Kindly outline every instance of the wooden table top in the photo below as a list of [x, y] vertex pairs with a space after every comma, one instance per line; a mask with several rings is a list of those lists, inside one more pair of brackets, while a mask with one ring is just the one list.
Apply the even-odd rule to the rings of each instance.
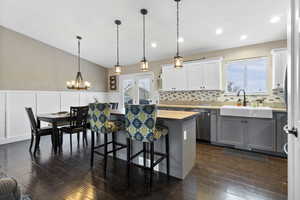
[[57, 122], [64, 121], [70, 118], [70, 113], [68, 112], [60, 112], [56, 113], [52, 113], [40, 114], [37, 115], [37, 119], [41, 121], [50, 122]]
[[[200, 113], [197, 112], [183, 111], [162, 110], [158, 110], [157, 117], [157, 118], [164, 119], [168, 119], [181, 120], [192, 117]], [[125, 113], [124, 111], [114, 110], [112, 110], [111, 113], [113, 115], [124, 115]]]

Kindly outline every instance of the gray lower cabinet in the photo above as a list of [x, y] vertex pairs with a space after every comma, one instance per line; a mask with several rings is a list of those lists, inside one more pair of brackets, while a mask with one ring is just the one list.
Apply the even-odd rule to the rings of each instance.
[[250, 149], [248, 150], [254, 149], [266, 151], [275, 151], [275, 144], [274, 123], [274, 119], [264, 119], [232, 117], [223, 116], [219, 116], [218, 123], [218, 133], [217, 142], [223, 144], [232, 145], [238, 148], [245, 149]]
[[228, 117], [226, 117], [220, 116], [218, 122], [219, 122], [218, 127], [217, 142], [229, 145], [240, 146], [240, 147], [244, 146], [244, 137], [245, 133], [244, 132], [246, 131], [245, 126], [243, 122], [240, 118]]
[[273, 119], [248, 119], [247, 121], [246, 119], [247, 125], [247, 133], [245, 136], [245, 141], [249, 149], [255, 149], [269, 151], [275, 151], [275, 146], [276, 140], [274, 132], [274, 124], [275, 124]]

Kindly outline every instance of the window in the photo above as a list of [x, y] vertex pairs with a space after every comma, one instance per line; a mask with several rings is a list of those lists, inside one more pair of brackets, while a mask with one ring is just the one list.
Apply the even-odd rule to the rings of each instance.
[[122, 91], [122, 99], [121, 106], [123, 106], [126, 104], [149, 104], [152, 102], [153, 82], [153, 73], [137, 73], [139, 74], [127, 75], [121, 75], [120, 78], [120, 87]]
[[239, 91], [237, 90], [244, 89], [248, 94], [255, 93], [267, 93], [267, 72], [268, 60], [265, 56], [264, 58], [249, 59], [245, 60], [235, 61], [229, 62], [226, 67], [226, 75], [227, 79], [226, 84], [226, 93], [235, 93]]

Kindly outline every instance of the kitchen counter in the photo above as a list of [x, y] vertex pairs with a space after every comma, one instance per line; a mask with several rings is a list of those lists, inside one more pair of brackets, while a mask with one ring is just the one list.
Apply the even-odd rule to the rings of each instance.
[[[196, 112], [184, 111], [162, 110], [158, 110], [157, 117], [164, 125], [168, 127], [169, 131], [170, 162], [170, 175], [180, 179], [184, 179], [192, 169], [194, 167], [196, 158], [196, 116], [200, 113]], [[155, 152], [165, 152], [165, 138], [163, 137], [155, 142]], [[140, 142], [133, 142], [131, 147], [132, 155], [138, 152], [143, 148], [143, 144]], [[116, 134], [116, 140], [121, 143], [126, 143], [127, 134]], [[120, 111], [112, 111], [111, 115], [115, 117], [124, 117], [124, 110]], [[159, 165], [159, 171], [162, 173], [166, 173], [166, 162], [162, 161]], [[126, 152], [117, 152], [117, 157], [121, 159], [126, 160], [127, 157]], [[139, 165], [142, 164], [139, 157], [132, 161]]]
[[[169, 119], [182, 120], [193, 117], [194, 116], [198, 114], [198, 112], [182, 111], [163, 110], [158, 110], [157, 114], [157, 118], [162, 119]], [[111, 113], [113, 115], [124, 115], [124, 112], [120, 111], [113, 110]]]
[[[222, 106], [206, 105], [184, 105], [168, 104], [158, 104], [159, 107], [170, 108], [180, 108], [197, 109], [220, 109], [221, 107]], [[272, 108], [273, 112], [286, 112], [286, 109], [284, 108]]]

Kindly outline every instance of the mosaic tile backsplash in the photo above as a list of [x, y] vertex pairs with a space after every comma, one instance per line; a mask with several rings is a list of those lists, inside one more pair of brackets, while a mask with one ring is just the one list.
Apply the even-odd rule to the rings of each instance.
[[[223, 91], [160, 91], [159, 94], [159, 98], [161, 103], [163, 102], [164, 103], [171, 102], [199, 104], [203, 103], [220, 104], [234, 104], [236, 103], [238, 99], [242, 99], [243, 97], [242, 96], [238, 97], [235, 95], [230, 95], [226, 94], [225, 95]], [[247, 95], [247, 101], [250, 102], [256, 101], [258, 99], [264, 99], [264, 105], [266, 105], [274, 107], [283, 107], [285, 106], [284, 101], [284, 95], [283, 90], [273, 90], [271, 95]]]

